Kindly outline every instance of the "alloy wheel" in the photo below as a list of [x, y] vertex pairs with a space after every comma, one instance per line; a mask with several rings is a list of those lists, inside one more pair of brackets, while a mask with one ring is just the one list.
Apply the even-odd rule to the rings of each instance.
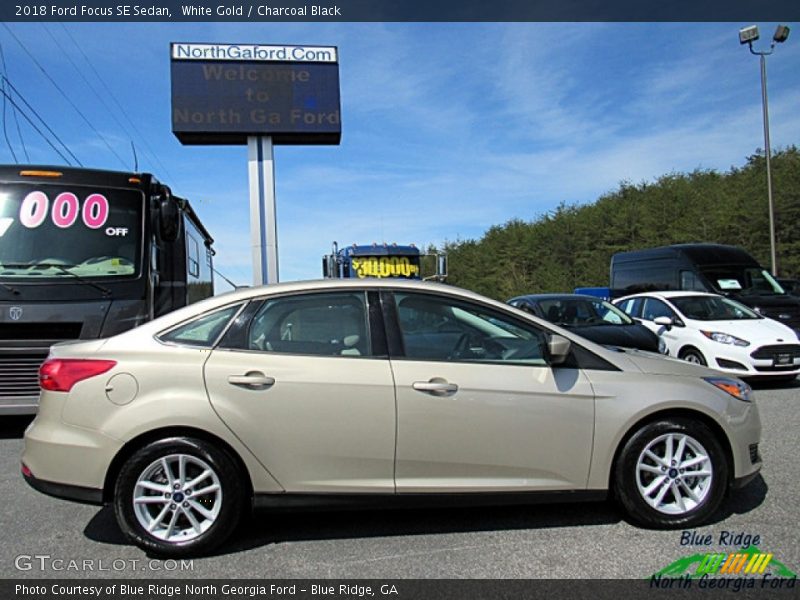
[[672, 515], [681, 515], [689, 512], [701, 504], [711, 490], [714, 474], [712, 461], [704, 446], [694, 438], [684, 433], [673, 432], [658, 436], [645, 446], [636, 463], [636, 482], [639, 493], [647, 504], [661, 513]]
[[221, 483], [218, 475], [208, 463], [198, 457], [186, 454], [169, 454], [154, 461], [144, 469], [135, 484], [133, 494], [134, 513], [139, 523], [150, 535], [169, 543], [185, 542], [198, 537], [213, 525], [219, 515], [223, 500]]

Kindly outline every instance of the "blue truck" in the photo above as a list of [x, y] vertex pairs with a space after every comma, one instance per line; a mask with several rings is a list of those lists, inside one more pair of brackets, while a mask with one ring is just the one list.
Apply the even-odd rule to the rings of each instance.
[[[360, 245], [354, 244], [340, 248], [337, 242], [333, 242], [332, 253], [323, 257], [323, 276], [327, 278], [392, 278], [443, 281], [447, 275], [447, 266], [446, 255], [438, 253], [432, 254], [424, 254], [414, 245], [382, 244]], [[423, 273], [423, 267], [433, 262], [428, 275]]]

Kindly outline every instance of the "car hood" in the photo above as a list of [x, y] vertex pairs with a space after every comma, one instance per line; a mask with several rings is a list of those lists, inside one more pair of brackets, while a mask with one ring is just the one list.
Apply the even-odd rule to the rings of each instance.
[[800, 330], [800, 298], [793, 295], [786, 294], [782, 295], [735, 295], [731, 297], [757, 310], [763, 315], [780, 322], [796, 330]]
[[633, 349], [629, 349], [622, 352], [631, 364], [642, 373], [656, 375], [668, 375], [700, 378], [698, 377], [720, 376], [721, 372], [682, 360]]
[[576, 334], [602, 345], [608, 345], [632, 348], [657, 352], [659, 343], [658, 337], [643, 325], [635, 324], [628, 325], [597, 325], [563, 326]]
[[758, 345], [782, 343], [797, 343], [797, 336], [789, 327], [769, 318], [764, 319], [717, 321], [709, 321], [691, 320], [691, 326], [700, 330], [726, 333], [748, 341], [754, 346]]

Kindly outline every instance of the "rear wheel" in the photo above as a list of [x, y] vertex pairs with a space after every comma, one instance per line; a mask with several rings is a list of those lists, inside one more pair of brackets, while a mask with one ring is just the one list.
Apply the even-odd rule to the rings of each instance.
[[675, 418], [661, 420], [644, 425], [625, 443], [616, 466], [614, 480], [616, 494], [631, 519], [644, 526], [660, 528], [673, 528], [699, 525], [713, 514], [726, 494], [729, 477], [729, 465], [725, 454], [714, 433], [703, 424], [689, 419]]
[[191, 438], [171, 438], [149, 444], [136, 452], [122, 467], [116, 482], [114, 498], [115, 515], [122, 531], [131, 541], [148, 552], [164, 556], [179, 557], [207, 553], [223, 542], [235, 528], [243, 509], [244, 495], [237, 465], [228, 454], [205, 441]]
[[698, 350], [694, 348], [689, 348], [682, 351], [680, 357], [688, 362], [704, 366], [707, 366], [707, 362], [702, 353]]

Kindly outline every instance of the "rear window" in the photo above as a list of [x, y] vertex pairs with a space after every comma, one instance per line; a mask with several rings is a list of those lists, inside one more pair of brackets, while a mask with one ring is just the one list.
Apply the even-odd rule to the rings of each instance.
[[237, 304], [198, 317], [171, 330], [156, 337], [164, 342], [204, 347], [212, 347], [225, 329], [229, 322], [238, 311], [241, 305]]

